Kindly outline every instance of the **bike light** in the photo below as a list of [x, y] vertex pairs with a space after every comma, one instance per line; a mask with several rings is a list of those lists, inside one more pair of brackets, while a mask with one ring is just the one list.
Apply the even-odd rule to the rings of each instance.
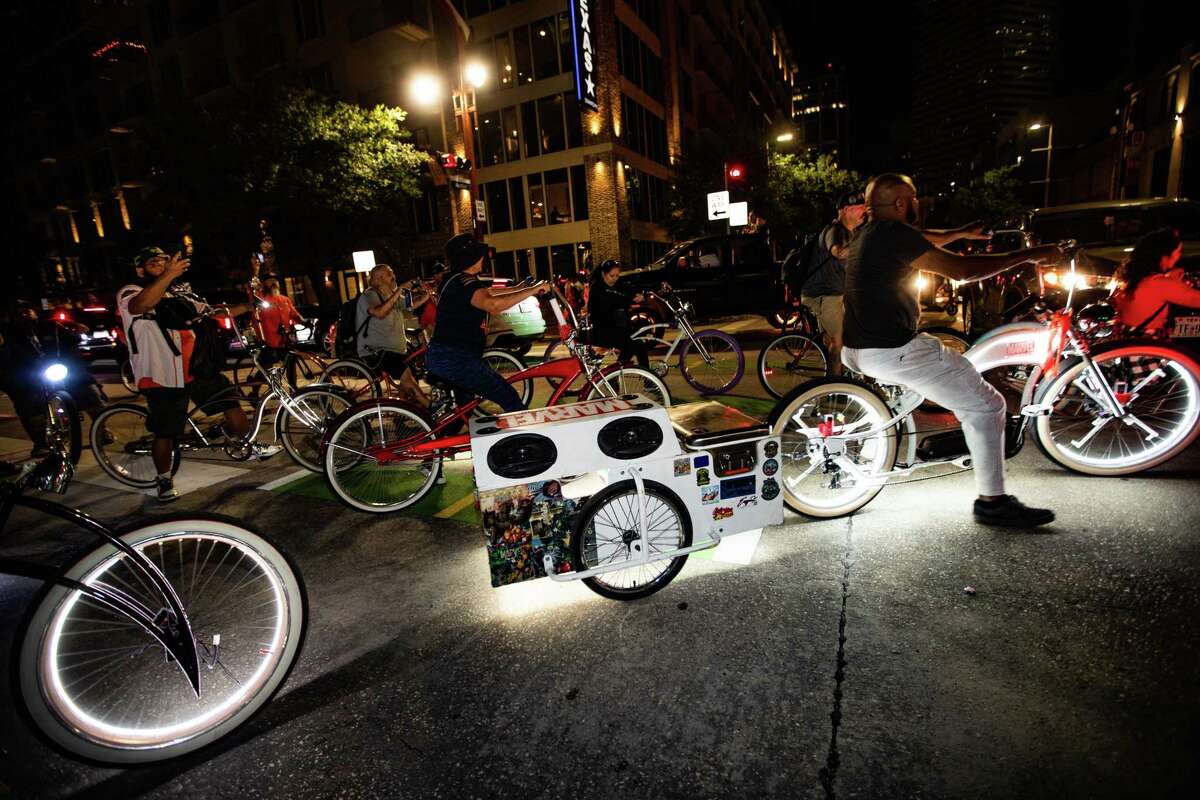
[[1043, 278], [1046, 284], [1050, 286], [1057, 286], [1059, 283], [1059, 277], [1056, 271], [1048, 271], [1044, 273]]
[[54, 383], [58, 383], [64, 380], [68, 374], [68, 370], [66, 366], [60, 363], [53, 363], [45, 368], [43, 375], [47, 381]]

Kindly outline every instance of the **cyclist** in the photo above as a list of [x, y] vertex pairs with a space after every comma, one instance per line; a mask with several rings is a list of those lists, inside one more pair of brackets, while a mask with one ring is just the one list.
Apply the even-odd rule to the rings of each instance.
[[485, 342], [484, 327], [488, 314], [502, 312], [533, 296], [548, 293], [551, 287], [544, 283], [522, 288], [500, 289], [487, 286], [479, 279], [489, 248], [468, 232], [451, 237], [446, 246], [447, 264], [450, 274], [443, 284], [439, 300], [435, 329], [426, 358], [427, 370], [456, 388], [455, 401], [461, 404], [479, 396], [498, 404], [507, 412], [525, 409], [516, 390], [482, 361]]
[[265, 351], [261, 356], [263, 363], [269, 365], [275, 363], [284, 357], [291, 342], [290, 334], [293, 323], [306, 324], [307, 320], [297, 310], [289, 297], [280, 292], [279, 281], [275, 278], [267, 278], [262, 283], [263, 296], [264, 302], [258, 312]]
[[1150, 335], [1164, 333], [1169, 321], [1169, 306], [1200, 307], [1200, 291], [1187, 282], [1181, 269], [1176, 266], [1182, 254], [1182, 241], [1178, 231], [1168, 228], [1163, 228], [1144, 235], [1136, 243], [1131, 254], [1116, 273], [1118, 287], [1112, 298], [1118, 322], [1130, 328], [1139, 328]]
[[629, 304], [642, 302], [643, 297], [640, 293], [631, 297], [616, 287], [621, 274], [621, 264], [613, 259], [607, 259], [596, 269], [589, 288], [587, 310], [592, 327], [591, 344], [616, 348], [622, 360], [635, 358], [639, 367], [649, 370], [649, 363], [645, 343], [631, 339], [629, 316]]
[[[117, 304], [130, 349], [130, 360], [138, 387], [147, 400], [148, 410], [146, 427], [154, 436], [151, 451], [157, 474], [157, 497], [160, 502], [171, 502], [179, 497], [171, 476], [171, 462], [175, 439], [185, 432], [189, 400], [200, 406], [231, 385], [223, 374], [211, 379], [193, 378], [189, 370], [194, 334], [183, 327], [187, 320], [210, 308], [185, 285], [174, 283], [188, 270], [189, 260], [179, 253], [169, 256], [159, 247], [146, 247], [134, 257], [133, 263], [138, 282], [124, 286], [117, 294]], [[248, 419], [235, 398], [229, 398], [211, 403], [212, 411], [223, 413], [226, 432], [233, 436], [245, 436], [250, 428]], [[261, 459], [277, 453], [280, 448], [255, 446], [253, 455]], [[230, 313], [237, 316], [250, 310], [247, 304], [230, 307]]]
[[830, 375], [840, 375], [842, 371], [841, 356], [844, 309], [843, 296], [845, 277], [845, 262], [849, 252], [849, 244], [855, 231], [862, 223], [866, 212], [862, 194], [850, 193], [841, 195], [837, 202], [837, 217], [821, 231], [813, 255], [813, 263], [808, 265], [807, 277], [801, 289], [801, 303], [815, 314], [830, 354]]
[[[869, 219], [851, 242], [846, 271], [843, 363], [851, 369], [886, 383], [906, 386], [951, 411], [959, 418], [974, 465], [978, 497], [974, 504], [974, 516], [981, 523], [1024, 528], [1054, 521], [1051, 510], [1027, 507], [1004, 490], [1004, 444], [1006, 408], [1003, 396], [984, 380], [968, 359], [946, 348], [933, 336], [917, 333], [920, 312], [913, 286], [914, 270], [923, 270], [961, 281], [985, 279], [1026, 261], [1058, 262], [1062, 252], [1053, 244], [1008, 254], [959, 256], [937, 246], [913, 225], [920, 216], [915, 183], [905, 175], [883, 174], [872, 180], [865, 193]], [[936, 238], [949, 237], [950, 232], [932, 232]]]
[[413, 296], [411, 286], [401, 288], [397, 284], [395, 273], [389, 265], [379, 263], [371, 270], [368, 289], [358, 299], [356, 314], [358, 330], [357, 353], [373, 370], [385, 372], [393, 379], [403, 397], [424, 407], [429, 405], [428, 399], [415, 380], [405, 360], [408, 349], [406, 330], [407, 326], [404, 304], [400, 302], [407, 292], [412, 299], [410, 308], [418, 308], [428, 300], [428, 294], [422, 291]]

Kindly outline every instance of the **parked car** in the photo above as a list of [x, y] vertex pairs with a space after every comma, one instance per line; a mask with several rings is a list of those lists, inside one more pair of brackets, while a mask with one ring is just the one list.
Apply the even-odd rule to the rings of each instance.
[[78, 337], [78, 351], [81, 358], [90, 363], [102, 360], [111, 360], [118, 363], [124, 360], [127, 356], [118, 317], [112, 304], [95, 303], [78, 307], [61, 306], [50, 310], [46, 318]]
[[[519, 356], [524, 356], [536, 341], [540, 340], [548, 327], [543, 312], [542, 304], [538, 297], [530, 297], [506, 311], [489, 315], [486, 326], [486, 347], [508, 350]], [[501, 278], [484, 278], [490, 283], [499, 286], [507, 285], [509, 279]]]
[[[774, 261], [766, 237], [761, 234], [729, 234], [697, 238], [675, 246], [665, 255], [646, 267], [622, 272], [621, 285], [634, 292], [657, 291], [663, 282], [668, 283], [678, 294], [692, 303], [699, 318], [751, 312], [762, 313], [765, 308], [780, 308], [782, 296], [779, 264]], [[668, 318], [663, 308], [648, 302], [645, 307], [637, 310], [660, 321]], [[686, 259], [681, 267], [680, 258]]]

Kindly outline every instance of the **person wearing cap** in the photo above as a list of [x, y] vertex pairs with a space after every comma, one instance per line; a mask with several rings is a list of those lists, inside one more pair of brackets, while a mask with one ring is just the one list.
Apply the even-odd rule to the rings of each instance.
[[[146, 427], [154, 437], [151, 452], [157, 473], [157, 497], [162, 503], [178, 499], [171, 472], [174, 440], [185, 432], [189, 401], [202, 405], [230, 386], [229, 380], [222, 375], [212, 379], [195, 378], [190, 374], [189, 363], [195, 336], [190, 330], [167, 327], [160, 318], [165, 306], [193, 315], [210, 309], [205, 302], [175, 282], [188, 270], [189, 260], [179, 253], [169, 256], [159, 247], [146, 247], [132, 259], [138, 282], [124, 286], [117, 293], [117, 305], [130, 351], [130, 360], [138, 390], [146, 397], [148, 409]], [[250, 429], [249, 422], [237, 399], [210, 403], [211, 411], [224, 413], [224, 428], [230, 436], [243, 437]], [[254, 454], [261, 459], [278, 452], [279, 447], [255, 447]], [[228, 308], [234, 317], [251, 311], [247, 303]]]
[[631, 296], [617, 287], [621, 272], [620, 262], [609, 258], [596, 269], [588, 293], [587, 311], [592, 327], [591, 344], [616, 348], [622, 360], [635, 358], [639, 367], [649, 370], [649, 363], [645, 343], [631, 339], [629, 312], [630, 304], [641, 302], [642, 294]]
[[434, 333], [425, 359], [428, 371], [456, 388], [455, 399], [460, 405], [478, 396], [499, 404], [506, 413], [525, 409], [516, 390], [482, 361], [485, 339], [484, 325], [489, 314], [502, 312], [533, 296], [548, 293], [551, 289], [544, 281], [529, 287], [502, 289], [487, 286], [479, 278], [489, 249], [469, 232], [453, 236], [446, 244], [447, 264], [450, 274], [443, 284], [438, 306]]
[[816, 316], [830, 355], [830, 374], [839, 376], [842, 372], [841, 356], [844, 309], [843, 297], [845, 278], [845, 265], [851, 239], [863, 222], [865, 210], [862, 194], [846, 193], [837, 200], [837, 216], [820, 234], [806, 278], [801, 290], [801, 302]]

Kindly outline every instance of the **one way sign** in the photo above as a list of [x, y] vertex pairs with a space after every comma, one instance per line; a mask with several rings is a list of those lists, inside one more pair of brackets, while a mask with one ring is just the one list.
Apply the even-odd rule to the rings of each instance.
[[711, 221], [728, 219], [729, 209], [729, 191], [710, 192], [707, 196], [708, 206], [708, 219]]

